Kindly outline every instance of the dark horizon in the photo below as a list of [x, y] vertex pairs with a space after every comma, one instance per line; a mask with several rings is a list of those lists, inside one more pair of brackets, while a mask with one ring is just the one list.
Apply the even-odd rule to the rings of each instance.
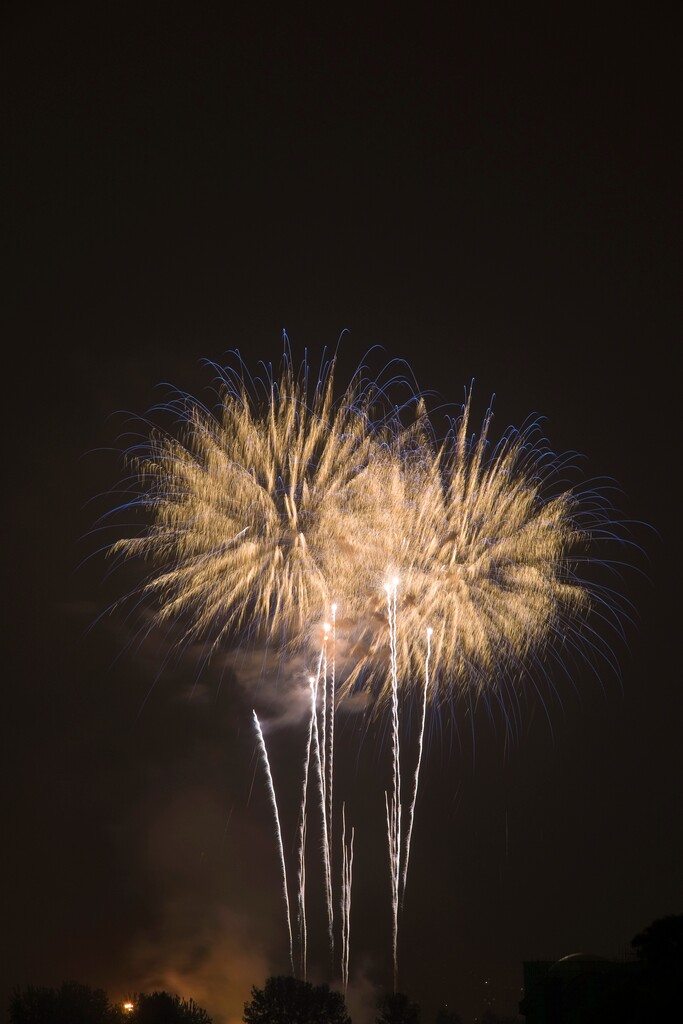
[[[252, 707], [263, 715], [290, 859], [296, 824], [304, 720], [289, 721], [287, 668], [275, 688], [256, 666], [173, 660], [158, 629], [137, 647], [126, 616], [105, 611], [142, 577], [134, 564], [112, 574], [91, 527], [110, 503], [122, 469], [114, 451], [130, 426], [123, 409], [141, 417], [164, 395], [163, 381], [206, 398], [212, 370], [238, 348], [249, 365], [280, 360], [285, 330], [297, 360], [338, 350], [342, 381], [369, 351], [375, 364], [402, 359], [436, 406], [457, 407], [473, 381], [473, 427], [493, 400], [493, 437], [537, 415], [555, 452], [576, 451], [581, 479], [608, 478], [636, 545], [612, 583], [633, 608], [612, 648], [619, 672], [553, 666], [544, 692], [525, 687], [511, 735], [496, 702], [431, 714], [399, 944], [399, 988], [422, 1006], [425, 1024], [444, 1001], [470, 1021], [493, 990], [498, 1013], [513, 1013], [521, 996], [522, 964], [580, 952], [620, 959], [634, 936], [663, 916], [681, 913], [683, 700], [677, 667], [677, 356], [681, 335], [681, 5], [663, 3], [652, 11], [493, 3], [419, 12], [291, 9], [233, 12], [199, 4], [183, 17], [149, 8], [16, 10], [4, 18], [5, 340], [9, 438], [6, 477], [4, 904], [9, 948], [0, 973], [0, 1003], [16, 984], [57, 985], [69, 979], [104, 988], [113, 999], [154, 986], [196, 999], [219, 1024], [235, 1024], [251, 986], [289, 970], [277, 851], [251, 720]], [[357, 829], [350, 972], [357, 1006], [391, 983], [390, 919], [383, 795], [391, 770], [385, 723], [349, 713], [339, 719], [339, 792], [354, 798]], [[328, 982], [322, 906], [312, 905], [312, 977]]]

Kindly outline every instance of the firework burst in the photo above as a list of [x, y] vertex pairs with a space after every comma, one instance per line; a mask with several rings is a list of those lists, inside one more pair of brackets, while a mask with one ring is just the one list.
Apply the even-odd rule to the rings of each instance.
[[382, 389], [364, 381], [359, 370], [338, 402], [334, 400], [334, 361], [326, 364], [313, 387], [309, 387], [309, 367], [305, 361], [296, 373], [290, 358], [285, 357], [279, 379], [271, 373], [254, 384], [241, 363], [238, 371], [219, 370], [220, 403], [217, 414], [181, 394], [168, 406], [182, 421], [180, 439], [157, 430], [141, 448], [129, 451], [135, 495], [126, 505], [150, 512], [152, 523], [141, 536], [119, 540], [110, 549], [115, 556], [143, 558], [155, 567], [142, 588], [142, 596], [156, 600], [158, 620], [183, 620], [186, 640], [208, 638], [213, 646], [236, 634], [269, 641], [284, 649], [301, 646], [338, 596], [348, 609], [356, 608], [381, 581], [390, 555], [392, 526], [397, 520], [403, 495], [400, 469], [393, 458], [389, 427], [378, 423], [376, 408]]
[[[236, 369], [218, 369], [218, 406], [216, 411], [181, 393], [163, 408], [181, 422], [179, 434], [158, 430], [129, 453], [132, 495], [122, 508], [145, 512], [147, 525], [136, 536], [116, 541], [108, 550], [118, 559], [143, 558], [152, 568], [136, 595], [154, 602], [156, 621], [180, 620], [183, 642], [203, 641], [211, 651], [225, 642], [262, 641], [282, 652], [317, 649], [318, 669], [310, 684], [310, 714], [298, 832], [298, 916], [302, 974], [307, 976], [306, 855], [309, 768], [317, 780], [330, 951], [334, 950], [332, 859], [334, 827], [334, 724], [338, 700], [361, 687], [373, 710], [391, 709], [392, 787], [385, 795], [392, 905], [393, 986], [397, 985], [399, 908], [405, 893], [428, 706], [464, 692], [507, 695], [508, 687], [546, 673], [545, 657], [611, 655], [606, 638], [590, 624], [594, 613], [620, 632], [623, 609], [615, 592], [596, 582], [593, 543], [619, 537], [605, 490], [569, 486], [573, 456], [554, 456], [535, 420], [519, 430], [508, 429], [495, 446], [489, 440], [493, 414], [488, 410], [478, 436], [470, 433], [471, 395], [438, 440], [424, 404], [414, 388], [402, 406], [391, 403], [389, 389], [357, 372], [339, 399], [334, 398], [335, 360], [325, 363], [312, 386], [306, 359], [296, 371], [287, 350], [278, 377], [267, 367], [263, 378], [252, 379], [240, 359]], [[404, 836], [402, 825], [399, 696], [421, 695], [418, 755]], [[341, 969], [345, 989], [348, 983], [351, 887], [354, 831], [347, 842], [345, 808], [342, 813]], [[270, 767], [258, 717], [253, 714], [276, 820], [292, 969], [293, 949], [284, 850]], [[409, 384], [404, 376], [388, 383]]]
[[565, 483], [570, 457], [553, 455], [535, 420], [521, 430], [508, 429], [495, 446], [489, 440], [492, 418], [489, 410], [477, 437], [470, 433], [471, 394], [443, 440], [437, 441], [423, 402], [411, 392], [412, 420], [406, 427], [393, 412], [386, 389], [357, 372], [339, 399], [334, 400], [335, 360], [325, 363], [313, 385], [305, 359], [297, 371], [286, 354], [278, 377], [270, 370], [254, 382], [243, 365], [218, 371], [219, 404], [216, 412], [181, 394], [167, 406], [181, 422], [180, 437], [159, 430], [129, 454], [134, 495], [125, 507], [145, 510], [152, 520], [140, 535], [116, 541], [109, 549], [118, 558], [141, 557], [153, 567], [140, 592], [155, 605], [157, 621], [181, 621], [183, 641], [206, 640], [211, 649], [235, 637], [267, 641], [283, 651], [306, 646], [336, 601], [345, 611], [336, 628], [340, 678], [334, 694], [341, 698], [360, 684], [377, 697], [376, 707], [392, 700], [388, 666], [389, 622], [383, 594], [387, 578], [401, 579], [401, 630], [395, 655], [401, 692], [420, 686], [424, 629], [432, 628], [433, 702], [463, 690], [492, 691], [527, 671], [558, 638], [564, 651], [602, 643], [584, 627], [594, 609], [618, 624], [613, 596], [582, 575], [593, 542], [611, 533], [611, 510], [597, 490], [575, 489]]
[[[491, 410], [487, 413], [479, 436], [470, 436], [470, 394], [459, 418], [450, 421], [446, 438], [438, 444], [424, 419], [409, 431], [394, 432], [395, 458], [400, 465], [403, 494], [400, 519], [394, 525], [388, 570], [401, 578], [401, 629], [395, 639], [397, 672], [402, 692], [418, 689], [422, 678], [421, 663], [425, 627], [429, 627], [434, 680], [429, 699], [436, 702], [464, 689], [479, 693], [497, 688], [540, 665], [540, 656], [558, 639], [565, 652], [569, 648], [586, 653], [601, 642], [586, 626], [590, 613], [596, 609], [618, 629], [619, 617], [614, 595], [582, 575], [579, 569], [595, 562], [587, 553], [593, 542], [614, 535], [609, 504], [597, 489], [575, 490], [565, 484], [571, 457], [553, 455], [535, 420], [522, 430], [507, 430], [497, 445], [490, 445]], [[357, 671], [372, 680], [379, 705], [393, 700], [387, 666], [391, 626], [378, 596], [361, 623], [355, 646]]]

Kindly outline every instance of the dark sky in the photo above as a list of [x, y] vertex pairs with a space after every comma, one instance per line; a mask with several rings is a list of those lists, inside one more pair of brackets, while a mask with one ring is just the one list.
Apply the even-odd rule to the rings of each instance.
[[[201, 359], [223, 362], [238, 347], [249, 364], [280, 358], [284, 328], [298, 357], [340, 347], [342, 366], [349, 369], [373, 346], [410, 364], [421, 386], [457, 403], [473, 378], [478, 415], [495, 392], [495, 432], [539, 413], [554, 449], [582, 452], [586, 476], [612, 476], [621, 487], [617, 502], [641, 546], [616, 586], [635, 606], [624, 643], [612, 643], [622, 673], [557, 673], [545, 702], [529, 694], [514, 743], [484, 707], [466, 722], [448, 712], [431, 718], [405, 909], [400, 924], [400, 987], [423, 1005], [425, 1024], [445, 1001], [471, 1022], [492, 997], [499, 1011], [514, 1012], [520, 993], [523, 961], [584, 951], [613, 958], [627, 953], [631, 937], [660, 916], [683, 912], [682, 693], [678, 651], [680, 437], [678, 357], [681, 335], [681, 4], [539, 4], [523, 2], [398, 6], [187, 5], [179, 15], [163, 4], [17, 5], [2, 16], [2, 199], [6, 529], [2, 917], [6, 938], [0, 971], [0, 999], [16, 984], [57, 984], [68, 978], [104, 987], [113, 998], [159, 986], [198, 1000], [220, 1024], [237, 1024], [251, 985], [289, 968], [273, 819], [255, 750], [251, 708], [263, 713], [290, 856], [303, 742], [302, 723], [286, 723], [286, 692], [245, 663], [236, 674], [168, 659], [163, 637], [153, 632], [139, 648], [123, 615], [99, 616], [140, 577], [134, 564], [110, 578], [90, 530], [121, 473], [111, 449], [124, 424], [120, 409], [144, 415], [166, 380], [199, 396], [212, 379]], [[364, 731], [359, 716], [339, 716], [339, 787], [357, 816], [350, 973], [354, 1024], [367, 1024], [374, 991], [391, 983], [389, 888], [383, 822], [391, 755], [380, 725]], [[312, 974], [327, 981], [321, 906], [312, 901]]]

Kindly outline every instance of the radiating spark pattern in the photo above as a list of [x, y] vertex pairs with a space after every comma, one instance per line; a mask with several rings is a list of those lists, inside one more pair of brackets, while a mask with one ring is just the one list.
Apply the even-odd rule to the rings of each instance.
[[[478, 437], [469, 437], [470, 395], [460, 418], [451, 422], [445, 441], [437, 444], [427, 426], [419, 435], [396, 432], [395, 460], [401, 465], [402, 500], [392, 511], [394, 526], [390, 571], [400, 571], [402, 624], [396, 654], [401, 689], [417, 688], [421, 676], [420, 653], [425, 622], [432, 627], [431, 650], [438, 669], [438, 686], [432, 685], [431, 699], [437, 701], [464, 687], [479, 691], [499, 688], [530, 665], [531, 658], [555, 639], [580, 651], [591, 644], [579, 633], [593, 605], [616, 625], [612, 596], [581, 578], [579, 570], [590, 542], [609, 536], [609, 509], [598, 491], [577, 492], [562, 488], [562, 475], [569, 461], [551, 454], [536, 422], [521, 431], [509, 430], [496, 447], [489, 448], [490, 410]], [[382, 700], [390, 703], [392, 695], [384, 664], [390, 629], [389, 616], [381, 616], [379, 596], [357, 648], [359, 672], [373, 678]]]
[[186, 639], [209, 638], [214, 645], [237, 633], [264, 637], [284, 647], [299, 644], [330, 607], [332, 583], [350, 607], [382, 577], [388, 556], [393, 495], [401, 491], [398, 470], [389, 457], [386, 429], [374, 425], [372, 414], [379, 394], [357, 374], [338, 402], [334, 402], [334, 362], [325, 366], [314, 388], [310, 387], [306, 361], [297, 375], [288, 357], [277, 380], [271, 372], [259, 390], [249, 386], [244, 366], [239, 373], [220, 372], [220, 408], [215, 415], [197, 401], [181, 396], [167, 406], [182, 420], [181, 439], [158, 431], [141, 448], [130, 451], [136, 496], [128, 505], [151, 511], [152, 523], [141, 536], [118, 540], [110, 550], [119, 557], [141, 556], [155, 567], [142, 591], [156, 600], [160, 620], [178, 617], [186, 623]]
[[[117, 540], [109, 549], [118, 558], [141, 557], [152, 566], [140, 592], [155, 602], [158, 619], [182, 622], [185, 641], [205, 640], [213, 647], [234, 637], [263, 638], [283, 649], [305, 646], [330, 609], [332, 593], [344, 606], [344, 674], [333, 686], [333, 700], [362, 685], [385, 702], [392, 700], [386, 667], [389, 623], [380, 590], [388, 573], [401, 575], [402, 627], [396, 658], [401, 690], [417, 688], [421, 677], [420, 652], [425, 621], [431, 623], [435, 675], [429, 698], [436, 702], [464, 689], [500, 689], [534, 665], [554, 639], [582, 653], [593, 641], [583, 628], [592, 607], [619, 628], [613, 595], [582, 576], [592, 542], [610, 537], [610, 508], [599, 491], [573, 490], [563, 480], [570, 459], [552, 454], [535, 421], [519, 431], [509, 429], [495, 447], [489, 442], [492, 414], [488, 411], [478, 436], [470, 433], [471, 393], [439, 442], [418, 392], [393, 415], [389, 389], [368, 383], [359, 370], [337, 402], [334, 397], [334, 361], [325, 365], [312, 387], [306, 360], [297, 372], [287, 356], [278, 378], [270, 370], [257, 386], [244, 369], [219, 371], [220, 404], [215, 414], [185, 395], [167, 405], [181, 422], [180, 439], [162, 431], [131, 452], [133, 497], [123, 508], [147, 510], [152, 522], [137, 536]], [[322, 757], [328, 801], [332, 798], [327, 738], [330, 720], [324, 715]], [[411, 423], [400, 422], [412, 408]]]

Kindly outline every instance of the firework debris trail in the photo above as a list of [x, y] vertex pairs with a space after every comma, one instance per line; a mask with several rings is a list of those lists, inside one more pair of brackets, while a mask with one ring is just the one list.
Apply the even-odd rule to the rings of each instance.
[[329, 663], [328, 656], [330, 625], [326, 622], [324, 626], [322, 690], [321, 725], [321, 766], [320, 780], [321, 810], [324, 821], [324, 841], [323, 854], [325, 870], [331, 956], [334, 951], [334, 924], [332, 878], [332, 845], [333, 837], [332, 814], [332, 790], [334, 707], [334, 656], [332, 660], [332, 681], [329, 685]]
[[[298, 895], [301, 968], [303, 980], [307, 981], [307, 929], [305, 899], [306, 874], [305, 869], [305, 855], [307, 820], [307, 793], [313, 741], [313, 730], [316, 713], [316, 698], [315, 679], [312, 675], [309, 680], [311, 707], [307, 742], [303, 770], [302, 797], [299, 821], [298, 876], [299, 887]], [[320, 669], [320, 663], [317, 670], [319, 675]]]
[[286, 866], [278, 808], [267, 751], [261, 727], [256, 711], [254, 709], [253, 716], [259, 744], [266, 773], [276, 826], [276, 832], [282, 872], [283, 896], [286, 909], [286, 917], [289, 941], [289, 955], [292, 974], [294, 974], [293, 943], [286, 870]]
[[345, 996], [348, 988], [350, 944], [350, 920], [354, 842], [355, 828], [351, 829], [350, 839], [348, 844], [346, 838], [346, 827], [345, 804], [342, 804], [342, 882], [341, 901], [342, 935], [341, 969], [343, 985]]
[[385, 797], [391, 888], [392, 924], [392, 955], [394, 992], [397, 992], [398, 972], [398, 931], [399, 885], [401, 874], [401, 792], [398, 702], [398, 680], [396, 648], [396, 608], [398, 580], [394, 578], [391, 585], [386, 586], [390, 645], [390, 658], [392, 705], [392, 778], [393, 785], [391, 800], [385, 791]]
[[[333, 776], [334, 754], [334, 728], [336, 707], [335, 703], [336, 699], [335, 688], [336, 666], [336, 606], [334, 603], [331, 607], [332, 616], [331, 633], [332, 650], [330, 680], [329, 715], [329, 754], [327, 763], [328, 767], [327, 790], [327, 813], [328, 859], [330, 880], [332, 877], [333, 822]], [[333, 896], [330, 891], [330, 901]]]
[[[313, 718], [313, 747], [315, 754], [315, 766], [318, 782], [321, 817], [323, 835], [322, 840], [322, 848], [325, 880], [325, 892], [328, 921], [328, 936], [331, 958], [334, 954], [334, 922], [332, 896], [332, 883], [329, 859], [329, 846], [326, 813], [325, 778], [320, 739], [316, 714]], [[317, 709], [320, 680], [320, 671], [314, 683], [315, 705]], [[321, 663], [325, 662], [324, 657]]]
[[426, 629], [427, 643], [427, 651], [425, 659], [425, 676], [419, 736], [418, 756], [414, 780], [412, 799], [409, 811], [409, 819], [407, 831], [401, 887], [401, 904], [405, 898], [405, 893], [413, 827], [423, 749], [423, 745], [429, 684], [429, 666], [431, 651], [431, 639], [432, 631], [431, 627]]

